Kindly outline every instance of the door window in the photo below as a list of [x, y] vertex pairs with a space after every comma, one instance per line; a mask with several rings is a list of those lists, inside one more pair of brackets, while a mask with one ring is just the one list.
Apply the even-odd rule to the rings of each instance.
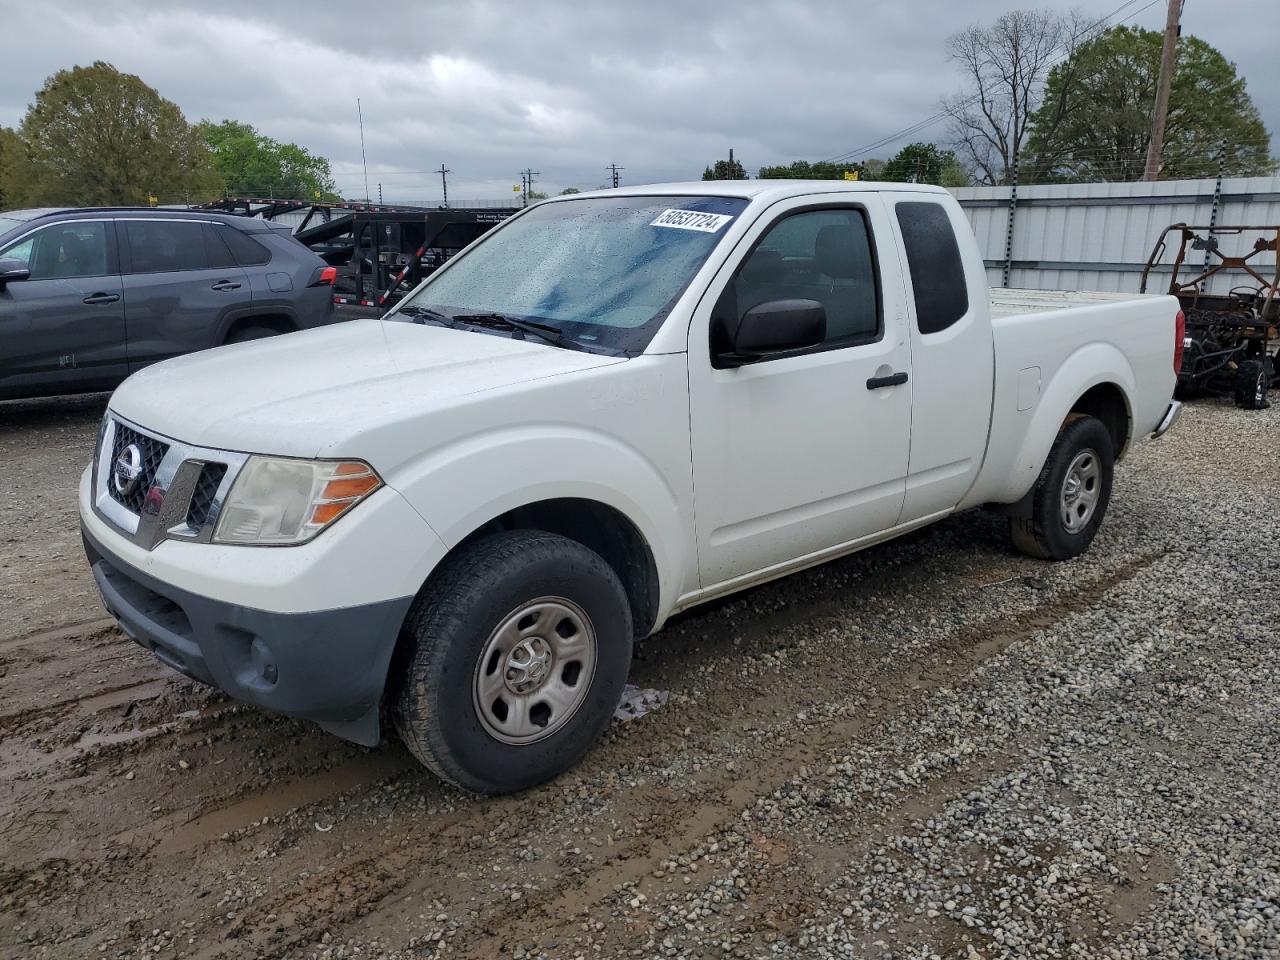
[[108, 255], [105, 223], [100, 221], [70, 221], [46, 227], [0, 253], [0, 258], [18, 260], [27, 264], [31, 280], [66, 278], [100, 277], [108, 275]]
[[[720, 315], [724, 323], [736, 325], [750, 308], [769, 301], [789, 299], [809, 299], [824, 305], [827, 321], [826, 339], [816, 349], [828, 349], [873, 341], [881, 336], [879, 293], [869, 230], [864, 213], [856, 208], [803, 211], [788, 216], [771, 227], [740, 267], [723, 300]], [[720, 345], [713, 343], [713, 354]]]
[[204, 269], [210, 266], [203, 223], [195, 221], [138, 220], [124, 222], [131, 256], [131, 273], [154, 273]]

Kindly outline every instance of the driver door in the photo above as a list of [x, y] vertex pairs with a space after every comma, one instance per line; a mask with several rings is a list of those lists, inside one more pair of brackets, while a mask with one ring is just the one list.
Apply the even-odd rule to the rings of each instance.
[[[688, 353], [697, 536], [702, 589], [712, 591], [821, 560], [858, 541], [895, 526], [903, 506], [909, 451], [911, 406], [910, 353], [905, 331], [905, 298], [896, 269], [880, 272], [876, 247], [893, 252], [893, 234], [878, 196], [821, 194], [782, 202], [771, 209], [741, 241], [743, 254], [728, 261], [693, 314]], [[752, 305], [782, 299], [817, 300], [828, 316], [826, 338], [814, 347], [736, 367], [725, 367], [715, 359], [728, 348], [724, 335]]]
[[112, 388], [128, 375], [123, 289], [117, 266], [114, 225], [111, 221], [72, 219], [42, 227], [0, 252], [0, 258], [25, 261], [31, 273], [27, 279], [9, 282], [0, 293], [0, 392], [13, 397]]

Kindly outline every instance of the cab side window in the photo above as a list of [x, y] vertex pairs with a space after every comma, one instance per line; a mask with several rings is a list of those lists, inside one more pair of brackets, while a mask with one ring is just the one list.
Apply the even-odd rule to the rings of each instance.
[[70, 221], [43, 228], [28, 238], [0, 253], [0, 258], [18, 260], [27, 264], [30, 274], [29, 280], [102, 277], [108, 275], [108, 253], [106, 235], [106, 224], [100, 221]]
[[968, 312], [967, 285], [963, 264], [952, 224], [945, 208], [938, 203], [910, 201], [896, 204], [896, 214], [902, 234], [911, 278], [918, 328], [923, 335], [946, 330]]
[[792, 214], [773, 225], [742, 264], [720, 306], [720, 328], [735, 327], [745, 313], [759, 304], [775, 300], [806, 299], [822, 303], [828, 320], [825, 342], [812, 349], [821, 350], [874, 341], [881, 335], [879, 292], [867, 220], [861, 210], [850, 208], [806, 211]]

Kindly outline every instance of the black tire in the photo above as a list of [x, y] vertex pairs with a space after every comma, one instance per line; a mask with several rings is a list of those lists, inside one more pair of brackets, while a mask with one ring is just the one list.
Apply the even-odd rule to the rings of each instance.
[[236, 330], [227, 337], [226, 343], [241, 343], [280, 335], [281, 331], [272, 327], [262, 326], [247, 326]]
[[1239, 408], [1259, 410], [1269, 406], [1266, 396], [1271, 380], [1263, 363], [1255, 359], [1242, 361], [1238, 366], [1234, 394], [1235, 403]]
[[[1114, 465], [1114, 451], [1111, 437], [1105, 426], [1095, 417], [1082, 416], [1069, 420], [1059, 432], [1032, 492], [1032, 516], [1011, 518], [1011, 535], [1016, 548], [1031, 556], [1048, 560], [1067, 560], [1079, 555], [1088, 548], [1104, 518], [1111, 493]], [[1096, 498], [1083, 526], [1075, 530], [1069, 529], [1063, 514], [1067, 511], [1066, 494], [1067, 476], [1073, 465], [1087, 463], [1081, 459], [1090, 450], [1095, 458], [1094, 486], [1085, 488], [1094, 491]]]
[[1262, 359], [1263, 366], [1269, 382], [1276, 389], [1280, 389], [1280, 352], [1278, 352], [1276, 357], [1266, 356]]
[[[615, 571], [595, 552], [567, 538], [539, 531], [515, 531], [496, 534], [464, 547], [426, 587], [407, 616], [401, 639], [404, 653], [398, 660], [399, 684], [395, 700], [396, 727], [410, 752], [442, 779], [474, 792], [491, 794], [519, 791], [552, 779], [575, 765], [605, 731], [620, 701], [632, 656], [633, 626], [627, 595]], [[595, 637], [594, 665], [579, 702], [560, 719], [558, 729], [533, 742], [507, 743], [491, 733], [478, 702], [482, 655], [500, 627], [525, 605], [548, 598], [566, 598], [585, 617], [586, 631]], [[554, 675], [560, 664], [553, 659], [547, 673]]]

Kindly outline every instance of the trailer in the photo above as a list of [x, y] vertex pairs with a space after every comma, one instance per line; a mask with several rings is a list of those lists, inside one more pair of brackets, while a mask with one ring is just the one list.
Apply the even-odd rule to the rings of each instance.
[[453, 208], [361, 203], [353, 201], [330, 203], [286, 199], [234, 197], [203, 204], [201, 208], [272, 220], [282, 216], [306, 212], [292, 231], [295, 238], [338, 269], [334, 290], [335, 304], [350, 316], [379, 316], [417, 283], [478, 237], [513, 214], [519, 208]]

